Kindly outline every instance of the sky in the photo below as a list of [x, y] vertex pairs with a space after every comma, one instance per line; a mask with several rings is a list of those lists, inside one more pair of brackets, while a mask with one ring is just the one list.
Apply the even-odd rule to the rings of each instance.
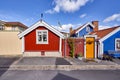
[[15, 22], [17, 21], [22, 23], [29, 27], [41, 19], [41, 13], [43, 13], [43, 17], [42, 19], [50, 25], [62, 31], [64, 31], [68, 32], [70, 27], [74, 27], [72, 28], [75, 29], [88, 22], [95, 21], [99, 21], [99, 29], [102, 29], [111, 27], [120, 25], [120, 0], [0, 0], [0, 20], [6, 21]]

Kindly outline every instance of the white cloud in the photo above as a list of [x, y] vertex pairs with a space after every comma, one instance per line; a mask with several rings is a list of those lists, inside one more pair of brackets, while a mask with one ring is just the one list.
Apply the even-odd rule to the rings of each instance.
[[90, 1], [93, 2], [93, 0], [55, 0], [52, 2], [54, 3], [52, 4], [56, 6], [52, 9], [45, 11], [45, 13], [51, 13], [49, 14], [62, 11], [67, 12], [74, 12], [78, 10], [83, 6], [87, 4], [86, 3]]
[[82, 25], [80, 24], [82, 23], [74, 24], [68, 23], [70, 24], [64, 24], [60, 26], [57, 26], [51, 25], [60, 31], [69, 32], [69, 30], [72, 26], [73, 29]]
[[74, 26], [73, 24], [64, 24], [60, 26], [57, 26], [51, 25], [60, 31], [69, 32], [69, 28], [71, 27], [75, 27]]
[[87, 16], [87, 14], [84, 14], [80, 15], [80, 18], [83, 18]]
[[62, 28], [60, 28], [64, 31], [68, 31], [70, 27], [73, 27], [75, 25], [71, 24], [66, 24], [62, 25]]
[[110, 28], [112, 26], [108, 26], [100, 25], [99, 28], [99, 30]]
[[107, 22], [116, 21], [120, 21], [120, 14], [112, 14], [114, 15], [110, 16], [103, 20], [103, 22]]

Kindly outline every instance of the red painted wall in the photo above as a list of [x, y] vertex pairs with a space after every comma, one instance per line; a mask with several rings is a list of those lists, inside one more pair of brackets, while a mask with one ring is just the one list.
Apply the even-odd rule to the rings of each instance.
[[[36, 29], [27, 34], [24, 39], [25, 39], [25, 51], [59, 51], [59, 36], [58, 36], [46, 28], [42, 26], [41, 26]], [[48, 36], [49, 34], [48, 39], [48, 44], [36, 44], [36, 30], [48, 30]]]
[[[74, 50], [74, 55], [82, 53], [80, 54], [84, 55], [84, 39], [78, 38], [74, 38], [75, 43], [74, 44], [74, 48], [75, 52]], [[68, 43], [68, 39], [65, 40], [67, 41], [63, 40], [62, 45], [62, 52], [63, 56], [70, 56], [69, 53], [70, 55], [69, 51], [70, 53], [70, 48]], [[66, 47], [66, 48], [65, 49], [65, 47]]]

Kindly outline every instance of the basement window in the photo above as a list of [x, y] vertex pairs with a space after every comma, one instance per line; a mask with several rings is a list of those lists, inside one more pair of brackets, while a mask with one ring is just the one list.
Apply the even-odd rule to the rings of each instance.
[[36, 43], [39, 44], [48, 44], [48, 30], [36, 30]]

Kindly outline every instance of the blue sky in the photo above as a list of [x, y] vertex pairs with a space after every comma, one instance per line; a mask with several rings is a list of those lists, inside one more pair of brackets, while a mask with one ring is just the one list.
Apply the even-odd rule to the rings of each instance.
[[18, 21], [23, 23], [28, 26], [30, 26], [36, 22], [41, 19], [40, 16], [42, 12], [44, 16], [43, 17], [44, 20], [51, 25], [59, 29], [62, 29], [60, 28], [59, 27], [58, 22], [60, 22], [62, 26], [63, 31], [68, 31], [71, 26], [74, 28], [76, 28], [88, 22], [94, 21], [95, 20], [99, 21], [99, 25], [100, 29], [111, 27], [115, 26], [120, 25], [120, 0], [0, 0], [0, 20], [9, 21]]

